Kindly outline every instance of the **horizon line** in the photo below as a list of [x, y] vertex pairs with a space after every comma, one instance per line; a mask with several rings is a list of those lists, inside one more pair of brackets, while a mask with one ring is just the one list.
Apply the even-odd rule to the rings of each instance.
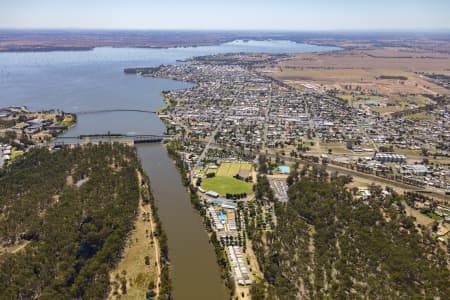
[[0, 31], [37, 31], [41, 30], [50, 31], [164, 31], [205, 32], [257, 32], [282, 33], [361, 33], [450, 33], [450, 28], [407, 28], [375, 29], [377, 28], [365, 29], [236, 29], [238, 28], [230, 29], [225, 29], [217, 28], [213, 29], [193, 28], [125, 28], [94, 28], [72, 27], [61, 27], [57, 28], [39, 27], [29, 27], [25, 28], [17, 27], [0, 27]]

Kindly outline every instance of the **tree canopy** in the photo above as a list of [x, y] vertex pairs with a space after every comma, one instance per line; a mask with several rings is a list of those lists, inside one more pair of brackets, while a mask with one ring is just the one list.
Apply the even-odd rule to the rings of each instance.
[[[365, 201], [355, 199], [345, 186], [347, 179], [335, 176], [327, 178], [319, 172], [309, 170], [300, 178], [296, 178], [289, 189], [289, 200], [286, 204], [276, 203], [276, 225], [273, 231], [266, 232], [257, 228], [249, 228], [250, 237], [267, 285], [266, 299], [275, 299], [430, 299], [437, 297], [448, 299], [450, 295], [449, 274], [446, 254], [428, 233], [417, 229], [412, 219], [405, 215], [399, 204], [403, 197], [395, 194], [384, 199], [377, 196]], [[266, 193], [256, 193], [262, 201], [270, 201]], [[257, 190], [266, 191], [265, 186], [256, 186]], [[257, 185], [266, 185], [265, 180], [259, 180]], [[261, 289], [258, 289], [258, 299], [261, 299]]]
[[53, 153], [45, 149], [34, 149], [23, 158], [16, 161], [0, 174], [0, 242], [5, 247], [21, 243], [29, 242], [23, 249], [15, 253], [7, 253], [0, 256], [0, 299], [101, 299], [107, 294], [109, 283], [109, 271], [119, 259], [127, 234], [132, 228], [136, 214], [139, 197], [139, 186], [137, 171], [140, 167], [134, 148], [119, 144], [101, 144], [70, 148], [66, 147]]

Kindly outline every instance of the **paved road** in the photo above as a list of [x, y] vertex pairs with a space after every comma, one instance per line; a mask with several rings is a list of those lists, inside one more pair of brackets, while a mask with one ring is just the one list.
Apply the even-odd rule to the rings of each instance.
[[[204, 149], [199, 157], [198, 161], [197, 159], [197, 164], [202, 161], [207, 152], [207, 151], [212, 143], [213, 143], [215, 135], [221, 130], [224, 120], [225, 119], [227, 115], [225, 113], [222, 119], [221, 119], [217, 125], [216, 129], [213, 131], [208, 140], [206, 144]], [[240, 96], [240, 92], [238, 92], [238, 93], [231, 103], [230, 108], [233, 107], [234, 104]]]
[[272, 86], [271, 86], [269, 91], [270, 95], [269, 99], [268, 104], [265, 115], [266, 120], [265, 120], [262, 145], [261, 149], [265, 149], [267, 141], [267, 136], [269, 124], [269, 120], [271, 107], [272, 99]]
[[[409, 191], [426, 191], [426, 193], [422, 193], [426, 196], [444, 201], [448, 204], [450, 199], [450, 197], [429, 187], [419, 187], [395, 181], [374, 175], [361, 172], [342, 167], [337, 165], [331, 164], [327, 164], [327, 170], [333, 172], [337, 172], [341, 174], [348, 175], [365, 178], [371, 180], [375, 183], [382, 185], [387, 185], [400, 188]], [[284, 156], [280, 156], [280, 158], [286, 161], [313, 164], [316, 164], [314, 163], [297, 158], [293, 158]], [[242, 151], [242, 149], [235, 147], [229, 146], [213, 143], [209, 143], [208, 146], [212, 145], [216, 147], [223, 148], [230, 148], [230, 149]], [[271, 154], [264, 154], [268, 157], [275, 159], [277, 155]], [[254, 152], [253, 154], [259, 155], [263, 153]], [[251, 151], [243, 151], [249, 153]]]

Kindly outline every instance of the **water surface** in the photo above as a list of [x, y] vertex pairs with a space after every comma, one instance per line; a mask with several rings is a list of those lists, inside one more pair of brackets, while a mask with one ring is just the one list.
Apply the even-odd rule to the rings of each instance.
[[[189, 57], [221, 53], [240, 52], [255, 52], [278, 53], [329, 51], [337, 48], [299, 44], [287, 41], [237, 41], [216, 46], [161, 49], [97, 48], [91, 51], [0, 53], [0, 107], [9, 106], [28, 106], [31, 110], [56, 109], [72, 112], [108, 109], [131, 109], [156, 110], [165, 105], [160, 95], [163, 90], [172, 90], [192, 87], [192, 84], [157, 78], [145, 78], [133, 75], [125, 75], [122, 70], [127, 67], [144, 66], [157, 66], [161, 64], [174, 64]], [[198, 215], [191, 207], [187, 193], [181, 184], [177, 171], [161, 145], [140, 145], [138, 152], [144, 168], [150, 178], [163, 226], [167, 233], [175, 299], [203, 299], [208, 300], [227, 299], [220, 276], [213, 249]], [[67, 132], [68, 136], [99, 133], [148, 134], [162, 134], [165, 130], [163, 123], [153, 114], [129, 112], [112, 112], [99, 114], [80, 115], [76, 126]]]

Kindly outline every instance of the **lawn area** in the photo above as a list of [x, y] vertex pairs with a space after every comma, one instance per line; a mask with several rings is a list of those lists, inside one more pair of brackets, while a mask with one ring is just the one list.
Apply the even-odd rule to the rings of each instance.
[[447, 235], [441, 236], [444, 240], [449, 241], [450, 239], [450, 231], [449, 233], [445, 234]]
[[228, 174], [224, 174], [225, 176], [229, 176], [232, 177], [239, 173], [240, 165], [238, 164], [233, 164], [235, 163], [231, 164], [228, 170]]
[[240, 165], [240, 169], [242, 170], [246, 170], [251, 171], [252, 169], [252, 164], [248, 163], [241, 163]]
[[72, 117], [74, 116], [68, 116], [63, 120], [62, 124], [68, 127], [70, 127], [75, 121], [76, 120]]
[[336, 97], [346, 101], [351, 101], [353, 98], [353, 96], [351, 95], [337, 94]]
[[427, 217], [428, 216], [434, 220], [436, 221], [440, 221], [444, 219], [440, 216], [432, 212], [429, 213], [427, 213]]
[[228, 176], [229, 171], [231, 164], [232, 163], [222, 163], [219, 168], [216, 174], [218, 176]]
[[203, 179], [202, 182], [201, 187], [207, 191], [211, 190], [223, 195], [228, 194], [226, 193], [233, 194], [246, 193], [248, 194], [252, 192], [252, 183], [248, 183], [231, 177], [225, 176], [215, 176], [217, 177]]
[[227, 162], [221, 164], [217, 172], [217, 176], [225, 176], [232, 177], [238, 174], [241, 169], [251, 171], [252, 167], [252, 163], [238, 162]]
[[23, 155], [24, 153], [24, 151], [20, 150], [15, 150], [17, 149], [13, 148], [11, 154], [11, 160], [14, 160], [19, 157]]

